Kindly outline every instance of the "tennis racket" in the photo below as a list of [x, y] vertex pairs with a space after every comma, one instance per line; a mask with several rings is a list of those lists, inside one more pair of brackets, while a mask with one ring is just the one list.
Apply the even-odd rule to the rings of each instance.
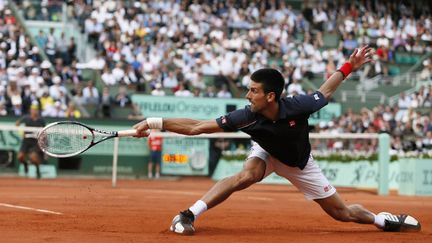
[[50, 123], [39, 132], [37, 136], [38, 144], [43, 152], [50, 156], [60, 158], [71, 157], [82, 153], [95, 145], [108, 139], [118, 137], [133, 136], [137, 134], [135, 129], [118, 131], [105, 131], [93, 128], [81, 123], [74, 121], [60, 121], [58, 122]]

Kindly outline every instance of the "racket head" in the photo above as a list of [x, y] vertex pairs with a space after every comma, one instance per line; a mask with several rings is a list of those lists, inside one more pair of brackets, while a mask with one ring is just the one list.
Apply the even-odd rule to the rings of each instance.
[[85, 151], [93, 145], [94, 143], [95, 136], [92, 128], [78, 122], [70, 121], [61, 121], [52, 123], [43, 128], [38, 134], [37, 138], [38, 144], [41, 150], [46, 154], [53, 157], [62, 158], [71, 157], [79, 154]]

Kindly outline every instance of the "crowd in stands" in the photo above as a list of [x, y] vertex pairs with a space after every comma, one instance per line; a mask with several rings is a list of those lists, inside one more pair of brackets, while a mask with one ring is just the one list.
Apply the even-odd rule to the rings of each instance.
[[[80, 117], [80, 112], [74, 106], [67, 95], [68, 91], [63, 84], [71, 77], [68, 75], [70, 70], [69, 65], [75, 58], [75, 43], [62, 40], [57, 40], [51, 32], [46, 35], [39, 34], [35, 39], [39, 46], [34, 45], [26, 33], [9, 8], [5, 8], [4, 4], [0, 11], [0, 33], [0, 114], [20, 116], [28, 113], [31, 105], [37, 105], [40, 109], [43, 116], [60, 117]], [[42, 60], [41, 49], [47, 54], [49, 60]], [[52, 48], [55, 44], [56, 48]]]
[[[319, 3], [312, 6], [306, 5], [303, 11], [295, 10], [284, 1], [170, 1], [137, 1], [133, 2], [93, 1], [89, 4], [85, 1], [79, 1], [70, 6], [75, 17], [82, 26], [90, 41], [101, 54], [105, 63], [93, 68], [103, 69], [104, 81], [107, 85], [115, 85], [119, 83], [150, 83], [151, 89], [155, 89], [158, 83], [165, 89], [170, 89], [174, 94], [181, 86], [192, 93], [204, 95], [206, 86], [202, 76], [216, 76], [215, 88], [219, 89], [230, 80], [245, 89], [250, 74], [259, 67], [272, 66], [281, 70], [286, 76], [286, 85], [315, 75], [330, 74], [346, 60], [347, 56], [357, 47], [367, 44], [377, 48], [376, 60], [372, 74], [388, 74], [389, 70], [385, 64], [394, 62], [395, 50], [419, 53], [431, 50], [431, 20], [430, 9], [424, 8], [419, 4], [387, 1], [373, 1], [351, 2], [336, 4], [332, 1]], [[341, 38], [339, 45], [332, 48], [324, 48], [323, 33], [337, 33]], [[200, 92], [193, 92], [196, 88]]]
[[[55, 36], [54, 29], [50, 29], [48, 34], [41, 30], [34, 38], [37, 45], [34, 45], [10, 9], [1, 4], [0, 6], [0, 26], [0, 115], [11, 115], [20, 116], [28, 113], [31, 105], [37, 105], [40, 109], [43, 116], [48, 117], [59, 117], [78, 118], [82, 117], [80, 106], [91, 104], [96, 105], [101, 112], [101, 116], [105, 117], [110, 113], [104, 112], [107, 102], [104, 95], [99, 95], [99, 91], [94, 87], [92, 81], [84, 82], [80, 70], [76, 68], [76, 44], [73, 37], [66, 39], [64, 33], [60, 33], [59, 37]], [[131, 104], [131, 100], [123, 87], [119, 87], [116, 96], [108, 98], [110, 105], [126, 106]], [[44, 61], [40, 51], [45, 53], [48, 59]], [[66, 84], [74, 84], [72, 89], [66, 88]]]
[[[213, 1], [209, 0], [195, 1], [82, 1], [68, 1], [67, 15], [75, 19], [97, 52], [94, 59], [87, 63], [76, 59], [76, 44], [73, 37], [66, 38], [65, 33], [56, 34], [53, 29], [46, 33], [42, 30], [34, 37], [38, 46], [34, 46], [9, 9], [3, 5], [0, 12], [0, 115], [19, 115], [27, 113], [30, 104], [38, 103], [44, 116], [81, 118], [79, 106], [92, 105], [98, 106], [103, 117], [109, 117], [112, 105], [131, 105], [131, 100], [125, 87], [137, 87], [136, 91], [160, 96], [164, 95], [232, 98], [232, 85], [245, 90], [251, 73], [261, 67], [268, 66], [279, 69], [286, 77], [286, 94], [303, 94], [302, 80], [316, 76], [329, 77], [346, 59], [355, 48], [367, 44], [377, 48], [373, 74], [389, 74], [385, 64], [393, 62], [396, 51], [419, 53], [431, 52], [432, 35], [432, 19], [429, 8], [410, 2], [377, 1], [343, 2], [323, 1], [313, 5], [306, 4], [302, 10], [294, 9], [284, 1]], [[406, 107], [385, 106], [355, 114], [350, 112], [325, 125], [317, 126], [317, 131], [360, 132], [389, 132], [402, 131], [410, 123], [415, 132], [418, 123], [423, 124], [423, 129], [430, 130], [430, 116], [426, 127], [421, 115], [413, 111], [417, 106], [431, 107], [431, 92], [429, 86], [412, 95]], [[17, 2], [28, 19], [57, 21], [60, 17], [58, 1], [43, 1], [36, 7], [25, 0]], [[99, 69], [104, 88], [98, 91], [93, 80], [84, 82], [81, 68]], [[340, 42], [331, 47], [325, 45], [323, 37], [326, 33], [340, 36]], [[426, 79], [431, 77], [431, 64], [429, 59], [424, 62], [424, 74]], [[113, 97], [108, 90], [113, 87], [118, 88], [117, 94]], [[39, 51], [44, 51], [48, 59], [43, 61]], [[213, 83], [207, 83], [205, 77], [214, 77]], [[407, 111], [405, 115], [400, 115], [402, 110]], [[67, 90], [66, 84], [74, 86]], [[421, 138], [428, 137], [426, 131]], [[415, 118], [409, 116], [417, 114]]]

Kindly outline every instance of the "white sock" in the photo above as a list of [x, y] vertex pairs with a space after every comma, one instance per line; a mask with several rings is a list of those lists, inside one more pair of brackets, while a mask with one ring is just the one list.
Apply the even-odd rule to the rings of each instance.
[[377, 227], [382, 228], [384, 227], [385, 223], [385, 216], [383, 215], [375, 215], [374, 213], [374, 223]]
[[194, 205], [189, 208], [190, 211], [194, 214], [195, 218], [196, 219], [198, 219], [196, 218], [207, 210], [207, 206], [205, 202], [201, 200], [197, 200]]

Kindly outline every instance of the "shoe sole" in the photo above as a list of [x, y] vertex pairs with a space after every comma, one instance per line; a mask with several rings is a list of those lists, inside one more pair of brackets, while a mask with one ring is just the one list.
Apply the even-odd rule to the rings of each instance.
[[194, 231], [190, 232], [188, 231], [180, 232], [176, 232], [172, 224], [170, 227], [170, 231], [171, 231], [177, 234], [182, 235], [192, 235], [196, 232]]

